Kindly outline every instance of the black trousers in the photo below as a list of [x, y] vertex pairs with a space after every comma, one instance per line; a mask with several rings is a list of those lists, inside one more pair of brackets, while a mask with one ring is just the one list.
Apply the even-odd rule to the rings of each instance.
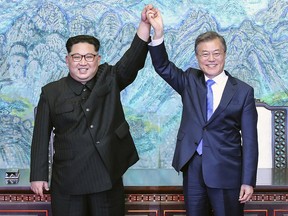
[[57, 191], [51, 191], [51, 199], [52, 215], [55, 216], [117, 216], [124, 216], [125, 212], [125, 201], [124, 188], [123, 184], [122, 179], [115, 184], [111, 190], [96, 193], [80, 195], [72, 195], [62, 194]]

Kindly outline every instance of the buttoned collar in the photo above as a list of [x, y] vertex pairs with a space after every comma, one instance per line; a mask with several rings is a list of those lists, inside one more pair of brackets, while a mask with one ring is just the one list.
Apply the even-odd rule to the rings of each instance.
[[84, 88], [88, 88], [91, 92], [96, 82], [96, 76], [95, 76], [84, 85], [81, 83], [72, 78], [70, 74], [68, 74], [67, 79], [68, 84], [71, 89], [76, 95], [80, 95], [82, 92]]

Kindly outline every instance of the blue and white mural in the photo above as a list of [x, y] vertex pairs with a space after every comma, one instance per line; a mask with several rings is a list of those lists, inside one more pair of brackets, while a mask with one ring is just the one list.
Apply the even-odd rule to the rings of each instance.
[[[137, 28], [140, 18], [140, 14], [145, 4], [151, 3], [161, 10], [165, 25], [165, 40], [171, 60], [184, 69], [190, 66], [198, 67], [193, 49], [195, 38], [201, 33], [207, 30], [215, 30], [225, 37], [228, 47], [226, 68], [230, 73], [252, 85], [255, 89], [255, 97], [271, 105], [288, 106], [288, 0], [157, 0], [153, 1], [129, 0], [122, 1], [116, 0], [97, 1], [85, 0], [80, 1], [52, 0], [2, 0], [0, 7], [0, 164], [0, 168], [29, 168], [30, 158], [30, 148], [33, 128], [34, 114], [34, 108], [37, 104], [41, 88], [45, 84], [67, 75], [68, 71], [65, 62], [65, 44], [68, 37], [78, 34], [91, 34], [99, 38], [101, 45], [100, 53], [104, 62], [115, 63], [128, 48]], [[133, 168], [170, 168], [174, 150], [176, 135], [179, 124], [182, 107], [180, 97], [163, 81], [156, 74], [153, 70], [150, 57], [148, 57], [145, 66], [133, 84], [123, 91], [122, 98], [127, 116], [141, 159]]]

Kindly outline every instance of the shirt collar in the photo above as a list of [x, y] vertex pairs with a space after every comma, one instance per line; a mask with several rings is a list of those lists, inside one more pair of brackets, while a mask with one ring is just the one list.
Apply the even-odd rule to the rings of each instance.
[[95, 84], [96, 80], [96, 76], [95, 76], [84, 85], [81, 83], [72, 78], [70, 74], [68, 74], [67, 79], [68, 84], [71, 89], [76, 95], [80, 95], [81, 94], [84, 87], [87, 87], [91, 92]]
[[[217, 85], [218, 84], [224, 82], [227, 78], [227, 76], [225, 72], [223, 70], [220, 74], [213, 78], [213, 79]], [[205, 83], [209, 78], [205, 76]]]
[[85, 85], [91, 92], [95, 84], [96, 80], [96, 76], [95, 76], [85, 84]]

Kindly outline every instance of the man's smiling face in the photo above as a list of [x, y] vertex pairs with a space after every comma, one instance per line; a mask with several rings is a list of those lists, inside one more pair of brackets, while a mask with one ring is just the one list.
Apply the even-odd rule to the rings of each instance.
[[[87, 43], [82, 43], [82, 42], [73, 45], [71, 51], [66, 57], [66, 63], [69, 69], [69, 72], [72, 78], [84, 84], [93, 78], [97, 72], [98, 68], [101, 58], [95, 50], [95, 49], [94, 45]], [[91, 55], [90, 54], [94, 55], [94, 57], [93, 61], [88, 62], [84, 56], [84, 55], [88, 55], [87, 54]], [[73, 55], [78, 54], [82, 55], [82, 59], [79, 61], [74, 61], [73, 56]]]
[[218, 38], [212, 40], [199, 43], [197, 47], [197, 51], [196, 55], [198, 62], [200, 68], [208, 78], [213, 78], [223, 72], [225, 63], [226, 53], [224, 52], [224, 48], [220, 40]]

